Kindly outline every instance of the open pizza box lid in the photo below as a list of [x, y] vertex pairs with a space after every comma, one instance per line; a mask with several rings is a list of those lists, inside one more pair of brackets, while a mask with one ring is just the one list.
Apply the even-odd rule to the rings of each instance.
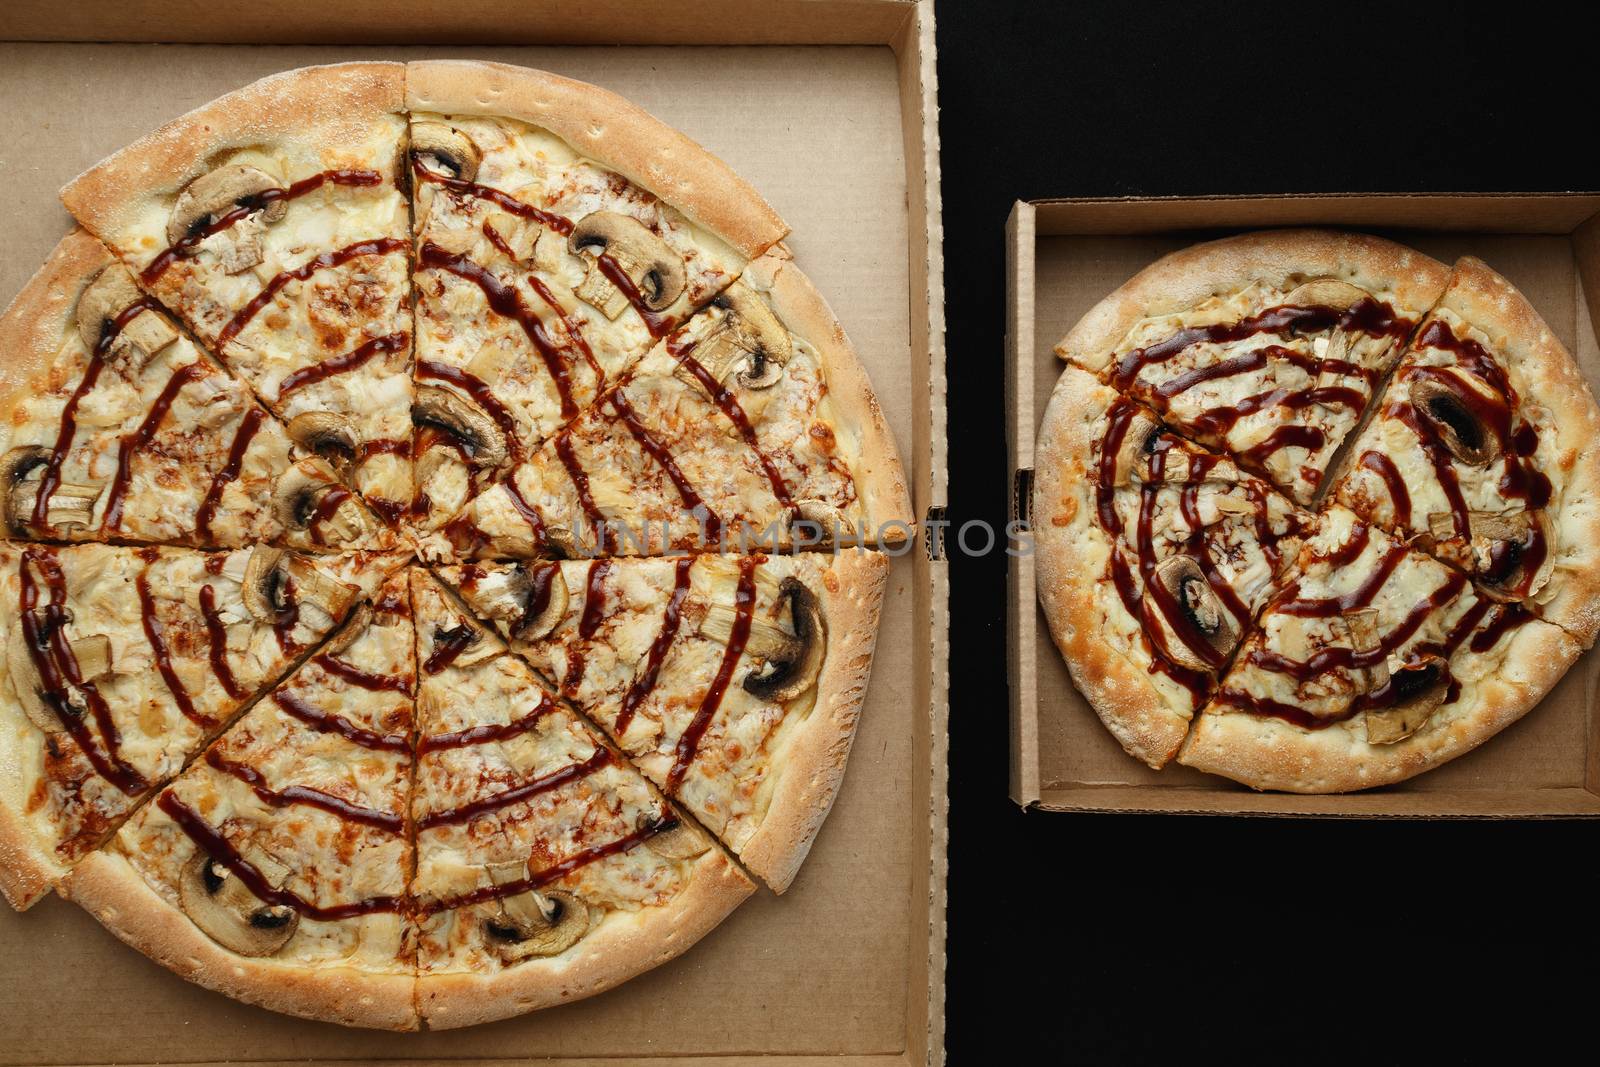
[[[1297, 195], [1245, 197], [1019, 200], [1008, 219], [1007, 422], [1013, 517], [1028, 521], [1036, 430], [1063, 366], [1051, 349], [1098, 300], [1158, 257], [1195, 243], [1248, 230], [1289, 226], [1338, 226], [1388, 236], [1445, 262], [1469, 253], [1483, 259], [1522, 290], [1577, 360], [1592, 387], [1600, 392], [1600, 348], [1593, 323], [1600, 319], [1600, 195], [1557, 193], [1500, 195]], [[1047, 810], [1444, 818], [1600, 816], [1600, 653], [1589, 651], [1526, 717], [1466, 756], [1398, 785], [1354, 794], [1315, 797], [1261, 792], [1175, 764], [1157, 772], [1126, 755], [1073, 684], [1036, 600], [1034, 559], [1015, 555], [1009, 560], [1007, 613], [1011, 724], [1011, 795], [1019, 805]]]
[[[908, 474], [918, 515], [945, 504], [942, 287], [932, 4], [893, 0], [691, 0], [566, 4], [550, 0], [346, 0], [338, 4], [180, 5], [158, 21], [145, 5], [82, 5], [16, 0], [0, 16], [0, 176], [5, 177], [7, 254], [0, 264], [0, 304], [8, 303], [71, 225], [56, 192], [81, 170], [171, 118], [266, 74], [307, 65], [358, 59], [481, 58], [551, 70], [613, 89], [700, 142], [754, 184], [794, 229], [788, 246], [845, 326], [876, 388]], [[22, 916], [1, 907], [0, 1064], [196, 1063], [305, 1061], [489, 1063], [536, 1057], [562, 1063], [634, 1062], [925, 1063], [942, 1061], [947, 591], [944, 569], [916, 545], [893, 561], [870, 688], [843, 789], [797, 881], [781, 899], [764, 889], [681, 958], [587, 1001], [473, 1029], [411, 1035], [352, 1030], [275, 1015], [193, 986], [122, 945], [77, 907], [52, 896]]]

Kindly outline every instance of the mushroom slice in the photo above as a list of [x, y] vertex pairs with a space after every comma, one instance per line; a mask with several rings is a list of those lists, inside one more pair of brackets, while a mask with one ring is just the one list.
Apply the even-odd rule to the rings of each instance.
[[1365, 715], [1367, 741], [1371, 744], [1389, 744], [1402, 740], [1416, 732], [1445, 700], [1449, 675], [1446, 663], [1436, 656], [1430, 656], [1390, 672], [1388, 686], [1394, 702], [1382, 708], [1369, 708]]
[[302, 601], [314, 604], [334, 620], [342, 620], [360, 595], [359, 588], [344, 583], [326, 574], [305, 558], [290, 554], [284, 563], [289, 589]]
[[[696, 345], [694, 357], [719, 384], [727, 385], [730, 375], [742, 387], [753, 389], [769, 388], [781, 380], [786, 366], [794, 354], [792, 337], [765, 302], [743, 283], [736, 282], [713, 300], [713, 305], [724, 311], [714, 328]], [[702, 385], [700, 377], [681, 367], [676, 374], [690, 385]]]
[[516, 566], [486, 573], [466, 584], [463, 591], [470, 605], [487, 617], [506, 623], [511, 637], [519, 641], [532, 641], [548, 636], [565, 616], [569, 602], [569, 591], [560, 567], [555, 563], [533, 564], [520, 563]]
[[1425, 377], [1419, 376], [1411, 380], [1409, 397], [1412, 407], [1444, 448], [1460, 461], [1471, 466], [1483, 467], [1494, 461], [1500, 454], [1500, 438], [1475, 409], [1480, 406], [1477, 391], [1457, 375], [1436, 369]]
[[[14, 689], [28, 719], [47, 734], [63, 730], [62, 715], [81, 716], [86, 710], [86, 704], [75, 688], [69, 688], [49, 699], [45, 695], [45, 687], [33, 651], [29, 648], [22, 629], [19, 625], [13, 631], [7, 646], [7, 667]], [[86, 683], [91, 683], [111, 673], [112, 651], [109, 638], [102, 634], [70, 641], [68, 646], [79, 677]], [[41, 637], [49, 632], [50, 626], [62, 624], [44, 617], [42, 612], [35, 612], [33, 617]]]
[[[513, 963], [533, 957], [548, 957], [558, 955], [575, 945], [589, 931], [590, 919], [587, 905], [575, 895], [564, 891], [539, 891], [531, 889], [502, 898], [498, 913], [485, 919], [484, 930], [490, 945], [504, 963]], [[489, 865], [487, 869], [491, 880], [496, 886], [516, 885], [526, 877], [526, 865], [519, 863]]]
[[338, 413], [325, 411], [306, 411], [292, 418], [287, 425], [287, 432], [292, 440], [324, 459], [338, 472], [343, 473], [349, 470], [358, 455], [359, 441], [355, 427], [347, 416]]
[[[79, 298], [75, 316], [80, 339], [91, 352], [98, 350], [107, 328], [143, 298], [130, 272], [119, 263], [111, 263], [93, 276]], [[141, 371], [153, 356], [177, 340], [178, 332], [161, 314], [149, 309], [140, 312], [121, 326], [105, 352], [115, 359], [131, 355], [135, 373]]]
[[1148, 472], [1148, 459], [1156, 442], [1161, 438], [1162, 424], [1142, 409], [1133, 414], [1120, 441], [1113, 468], [1113, 486], [1120, 487], [1144, 481]]
[[1514, 600], [1533, 596], [1548, 582], [1554, 563], [1552, 555], [1545, 549], [1548, 539], [1542, 513], [1520, 511], [1504, 513], [1469, 512], [1471, 536], [1471, 564], [1485, 594], [1496, 600]]
[[709, 838], [694, 825], [671, 815], [662, 816], [653, 813], [640, 817], [640, 830], [662, 828], [645, 840], [646, 848], [664, 858], [674, 860], [689, 860], [704, 854], [711, 846]]
[[[15, 534], [33, 530], [37, 500], [45, 468], [53, 454], [45, 446], [33, 445], [13, 448], [0, 457], [0, 493], [4, 494], [7, 528]], [[62, 531], [92, 525], [94, 509], [103, 487], [63, 482], [56, 486], [49, 499], [44, 520], [46, 529]]]
[[483, 153], [468, 135], [444, 123], [426, 120], [416, 120], [411, 123], [411, 156], [429, 171], [465, 182], [475, 182]]
[[299, 916], [291, 906], [267, 904], [253, 893], [238, 876], [203, 852], [199, 852], [183, 867], [179, 883], [179, 897], [183, 909], [198, 927], [222, 946], [244, 957], [271, 957], [282, 949], [296, 932]]
[[336, 656], [343, 652], [359, 639], [374, 622], [374, 614], [372, 608], [364, 602], [359, 604], [346, 621], [322, 647], [320, 654], [326, 656]]
[[[269, 224], [281, 221], [287, 210], [287, 203], [280, 198], [265, 198], [263, 194], [282, 191], [283, 187], [278, 181], [257, 168], [247, 165], [237, 164], [218, 168], [194, 180], [179, 194], [168, 222], [166, 234], [169, 245], [178, 246], [185, 238], [197, 233], [220, 217], [239, 208], [259, 207], [259, 221]], [[259, 230], [247, 229], [244, 233], [259, 243]]]
[[356, 542], [371, 532], [368, 517], [357, 498], [344, 487], [320, 458], [307, 458], [291, 466], [278, 478], [273, 495], [274, 515], [287, 532], [308, 532], [319, 544], [348, 545]]
[[1324, 277], [1305, 282], [1289, 292], [1283, 300], [1284, 305], [1298, 307], [1320, 307], [1336, 309], [1347, 309], [1371, 297], [1368, 292], [1352, 284], [1333, 278]]
[[1161, 645], [1181, 667], [1212, 674], [1221, 667], [1240, 639], [1240, 626], [1219, 600], [1197, 561], [1188, 555], [1174, 555], [1157, 565], [1144, 595], [1144, 615], [1161, 633]]
[[257, 621], [275, 623], [282, 619], [293, 597], [315, 604], [335, 620], [343, 617], [359, 594], [359, 590], [327, 576], [308, 561], [271, 546], [257, 544], [247, 562], [242, 582], [242, 599], [247, 610]]
[[783, 579], [779, 588], [780, 600], [787, 600], [793, 633], [769, 627], [762, 630], [771, 640], [763, 640], [755, 647], [747, 643], [746, 650], [761, 659], [761, 664], [744, 677], [743, 687], [758, 698], [776, 703], [785, 703], [798, 697], [814, 686], [826, 655], [827, 623], [819, 598], [799, 580], [791, 576]]
[[579, 220], [567, 238], [569, 247], [574, 253], [591, 253], [586, 276], [575, 293], [578, 297], [598, 309], [609, 319], [615, 319], [626, 305], [627, 299], [603, 273], [598, 258], [605, 254], [632, 281], [648, 309], [659, 311], [671, 306], [686, 289], [687, 277], [683, 260], [662, 238], [632, 217], [613, 211], [596, 211]]
[[464, 446], [476, 467], [483, 469], [497, 468], [509, 458], [508, 442], [502, 429], [480, 406], [453, 390], [438, 385], [424, 385], [417, 389], [413, 405], [413, 421], [419, 424], [435, 427], [449, 434]]
[[859, 532], [843, 510], [826, 501], [813, 498], [798, 500], [790, 524], [791, 530], [807, 544], [836, 544], [854, 540]]

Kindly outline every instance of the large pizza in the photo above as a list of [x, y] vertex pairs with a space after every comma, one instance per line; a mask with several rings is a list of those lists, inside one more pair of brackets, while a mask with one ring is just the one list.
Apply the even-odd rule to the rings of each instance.
[[535, 71], [480, 63], [352, 64], [292, 71], [248, 86], [167, 125], [73, 180], [62, 196], [78, 223], [0, 321], [0, 890], [20, 909], [55, 888], [173, 971], [238, 998], [314, 1018], [401, 1029], [466, 1025], [586, 996], [683, 952], [764, 882], [781, 893], [794, 877], [838, 791], [869, 674], [888, 563], [911, 529], [903, 473], [870, 385], [839, 324], [781, 244], [787, 227], [747, 184], [691, 140], [602, 89]]
[[1325, 230], [1248, 233], [1163, 257], [1095, 306], [1055, 348], [1067, 362], [1040, 427], [1033, 506], [1039, 596], [1053, 636], [1079, 688], [1126, 752], [1158, 769], [1173, 760], [1259, 788], [1324, 794], [1395, 783], [1469, 751], [1529, 711], [1594, 641], [1600, 626], [1600, 410], [1572, 358], [1525, 297], [1481, 261], [1464, 257], [1451, 268], [1385, 239]]

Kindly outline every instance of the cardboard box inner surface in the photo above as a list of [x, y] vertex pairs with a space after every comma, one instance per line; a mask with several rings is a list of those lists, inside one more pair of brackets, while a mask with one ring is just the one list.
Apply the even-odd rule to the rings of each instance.
[[[1586, 653], [1534, 711], [1475, 751], [1394, 787], [1339, 797], [1308, 797], [1256, 793], [1226, 780], [1174, 764], [1157, 773], [1125, 753], [1075, 687], [1038, 606], [1030, 567], [1025, 587], [1013, 587], [1011, 611], [1032, 616], [1033, 639], [1010, 651], [1014, 672], [1031, 674], [1036, 698], [1015, 713], [1034, 722], [1038, 797], [1018, 796], [1046, 808], [1223, 811], [1284, 814], [1405, 815], [1600, 814], [1593, 770], [1596, 686], [1600, 683], [1600, 653]], [[1052, 351], [1054, 344], [1099, 300], [1163, 254], [1239, 230], [1125, 235], [1046, 235], [1061, 224], [1041, 204], [1034, 247], [1033, 351], [1015, 355], [1031, 364], [1032, 394], [1016, 400], [1021, 410], [1013, 415], [1037, 427], [1063, 366]], [[1593, 388], [1600, 389], [1600, 355], [1575, 262], [1573, 238], [1565, 234], [1480, 232], [1497, 224], [1495, 212], [1474, 220], [1473, 197], [1462, 197], [1455, 232], [1421, 231], [1376, 225], [1358, 227], [1400, 241], [1448, 264], [1461, 254], [1477, 255], [1518, 285], [1579, 362]], [[1300, 225], [1316, 211], [1316, 200], [1291, 198], [1264, 204], [1260, 226], [1272, 226], [1280, 218]], [[1359, 209], [1368, 219], [1383, 219], [1385, 198], [1369, 198]], [[1121, 202], [1110, 207], [1127, 223], [1138, 220], [1140, 204]], [[1559, 214], [1559, 201], [1544, 205], [1552, 220]], [[1013, 757], [1027, 762], [1026, 744], [1019, 744]], [[1406, 218], [1398, 205], [1390, 206], [1392, 220]], [[1167, 208], [1151, 204], [1152, 219]], [[1018, 262], [1029, 252], [1019, 241]], [[1073, 214], [1093, 212], [1073, 204]]]
[[[7, 1021], [0, 1062], [23, 1064], [363, 1058], [464, 1060], [533, 1057], [664, 1057], [753, 1053], [822, 1056], [900, 1054], [927, 992], [907, 985], [928, 950], [926, 880], [929, 798], [919, 696], [928, 690], [927, 642], [913, 603], [918, 580], [910, 557], [895, 561], [870, 688], [843, 791], [796, 883], [782, 899], [763, 890], [686, 955], [605, 995], [491, 1026], [434, 1034], [392, 1035], [303, 1022], [242, 1005], [191, 985], [122, 945], [74, 906], [53, 897], [22, 916], [0, 907], [0, 998]], [[9, 301], [71, 225], [55, 194], [77, 172], [182, 112], [271, 72], [311, 64], [365, 58], [469, 57], [540, 67], [611, 88], [697, 139], [749, 180], [790, 223], [796, 260], [830, 302], [870, 373], [909, 471], [915, 407], [930, 402], [914, 368], [909, 325], [907, 189], [896, 56], [888, 47], [634, 48], [394, 48], [17, 44], [0, 44], [0, 99], [6, 101], [0, 179], [7, 191], [7, 253], [0, 265], [0, 303]]]

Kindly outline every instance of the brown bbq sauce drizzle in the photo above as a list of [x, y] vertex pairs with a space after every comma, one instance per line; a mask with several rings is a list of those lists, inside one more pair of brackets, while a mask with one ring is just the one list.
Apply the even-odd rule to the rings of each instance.
[[273, 301], [279, 292], [293, 282], [306, 280], [321, 270], [337, 268], [354, 259], [374, 255], [386, 255], [407, 249], [407, 242], [397, 238], [380, 238], [359, 242], [333, 251], [319, 254], [297, 268], [280, 273], [271, 279], [255, 297], [241, 308], [219, 333], [215, 342], [216, 350], [223, 350], [254, 318], [257, 314]]
[[325, 545], [326, 541], [322, 532], [323, 527], [353, 495], [347, 488], [335, 483], [329, 485], [320, 495], [307, 524], [308, 531], [313, 541], [319, 545]]
[[572, 232], [573, 224], [563, 216], [539, 209], [533, 205], [496, 189], [436, 172], [422, 165], [420, 161], [413, 157], [412, 166], [414, 174], [422, 181], [440, 186], [460, 196], [484, 200], [494, 204], [509, 214], [534, 221], [564, 236]]
[[410, 342], [410, 334], [400, 331], [368, 340], [348, 352], [299, 369], [286, 376], [279, 385], [278, 396], [280, 400], [301, 389], [329, 378], [359, 369], [377, 355], [404, 351]]
[[701, 523], [706, 543], [712, 545], [721, 544], [722, 521], [710, 510], [679, 466], [667, 447], [650, 435], [622, 390], [618, 388], [610, 394], [611, 405], [624, 425], [639, 444], [665, 472], [678, 492], [685, 509], [701, 517]]
[[664, 813], [648, 825], [617, 840], [585, 850], [527, 877], [502, 884], [482, 887], [469, 893], [424, 904], [418, 910], [425, 915], [486, 903], [536, 890], [559, 880], [592, 863], [627, 851], [657, 835], [675, 827], [678, 821], [670, 814]]
[[174, 669], [165, 639], [164, 626], [159, 617], [148, 582], [148, 566], [136, 577], [135, 584], [140, 603], [142, 627], [155, 659], [158, 670], [180, 712], [188, 719], [204, 729], [210, 729], [218, 725], [215, 721], [197, 710], [189, 693]]
[[[1128, 352], [1118, 359], [1111, 382], [1123, 391], [1132, 385], [1144, 367], [1166, 362], [1191, 346], [1202, 343], [1224, 344], [1240, 341], [1259, 334], [1318, 333], [1337, 328], [1370, 336], [1403, 338], [1409, 334], [1413, 323], [1395, 313], [1389, 305], [1368, 297], [1347, 308], [1280, 306], [1235, 322], [1183, 328], [1161, 342]], [[1312, 361], [1318, 368], [1366, 376], [1362, 369], [1336, 361]]]
[[[1150, 479], [1141, 486], [1141, 498], [1136, 537], [1140, 572], [1147, 598], [1153, 598], [1159, 611], [1180, 641], [1214, 671], [1223, 666], [1224, 658], [1208, 641], [1190, 612], [1181, 605], [1173, 593], [1154, 579], [1157, 563], [1153, 537], [1153, 523], [1158, 494], [1164, 482], [1166, 457], [1173, 446], [1173, 438], [1163, 436], [1157, 439], [1149, 457]], [[1170, 662], [1174, 659], [1162, 628], [1145, 624], [1145, 631], [1164, 659]]]
[[551, 791], [569, 783], [583, 780], [612, 762], [610, 751], [601, 746], [586, 760], [568, 766], [459, 807], [431, 812], [417, 820], [418, 832], [441, 826], [468, 822], [478, 817], [515, 804], [537, 795]]
[[245, 456], [264, 420], [264, 411], [253, 406], [242, 419], [231, 444], [225, 464], [213, 478], [196, 514], [196, 534], [204, 544], [213, 538], [212, 524], [226, 487], [239, 477]]
[[[106, 702], [92, 682], [85, 680], [63, 630], [70, 616], [65, 606], [67, 592], [64, 574], [53, 552], [38, 545], [24, 548], [19, 568], [19, 616], [23, 637], [43, 687], [40, 695], [100, 776], [127, 795], [136, 795], [149, 787], [149, 783], [137, 769], [124, 761], [118, 751], [122, 738]], [[103, 750], [78, 712], [70, 705], [68, 686], [82, 694], [104, 743]], [[49, 603], [40, 609], [33, 570], [39, 571], [49, 589]]]
[[326, 906], [315, 904], [288, 890], [275, 887], [226, 840], [221, 833], [206, 823], [199, 813], [181, 801], [170, 789], [157, 799], [157, 806], [174, 821], [202, 852], [234, 874], [256, 897], [269, 905], [288, 907], [317, 921], [334, 921], [383, 912], [401, 911], [405, 900], [397, 896], [378, 896], [346, 904]]
[[140, 281], [147, 286], [156, 282], [176, 260], [188, 254], [207, 238], [230, 228], [250, 215], [274, 203], [294, 200], [328, 184], [355, 187], [372, 187], [382, 184], [382, 175], [376, 171], [346, 169], [324, 171], [294, 183], [285, 189], [270, 189], [240, 200], [237, 206], [209, 222], [199, 225], [177, 243], [167, 248], [141, 272]]
[[513, 460], [521, 456], [521, 450], [518, 429], [515, 419], [493, 394], [488, 384], [469, 372], [446, 364], [423, 360], [416, 363], [416, 375], [418, 379], [447, 382], [468, 395], [496, 424], [506, 436], [508, 448]]
[[264, 776], [253, 767], [228, 759], [214, 748], [206, 753], [206, 761], [212, 768], [246, 783], [261, 801], [276, 809], [297, 804], [316, 808], [336, 815], [344, 820], [370, 826], [393, 833], [399, 833], [405, 828], [402, 816], [357, 805], [323, 791], [299, 785], [289, 786], [280, 790], [269, 787]]
[[1362, 453], [1359, 466], [1376, 474], [1383, 481], [1394, 512], [1394, 521], [1397, 526], [1408, 526], [1411, 518], [1411, 503], [1408, 489], [1400, 473], [1391, 459], [1385, 454], [1369, 450]]
[[783, 478], [759, 444], [755, 430], [733, 393], [716, 380], [705, 367], [692, 356], [697, 343], [691, 341], [679, 343], [669, 340], [667, 344], [669, 353], [686, 369], [690, 372], [716, 405], [735, 426], [762, 466], [777, 500], [784, 508], [793, 509], [795, 502]]
[[130, 434], [121, 439], [116, 470], [108, 491], [102, 527], [111, 532], [119, 528], [124, 500], [131, 482], [133, 458], [139, 450], [148, 446], [183, 388], [206, 375], [209, 369], [199, 361], [187, 365], [173, 373], [154, 402], [142, 423]]
[[127, 324], [143, 312], [157, 310], [160, 306], [147, 296], [131, 304], [112, 319], [103, 324], [102, 331], [80, 382], [64, 406], [60, 418], [57, 439], [42, 472], [30, 524], [38, 530], [47, 530], [49, 500], [59, 486], [61, 468], [70, 450], [77, 426], [77, 412], [83, 398], [94, 389], [105, 363], [105, 357], [116, 338]]
[[[546, 543], [545, 527], [538, 511], [524, 496], [516, 484], [514, 472], [505, 477], [501, 483], [510, 502], [519, 515], [528, 525], [537, 545], [543, 547]], [[464, 517], [455, 521], [471, 523]], [[451, 540], [456, 540], [452, 533]]]
[[372, 673], [323, 653], [311, 661], [334, 677], [362, 689], [377, 692], [385, 691], [408, 695], [413, 691], [412, 680], [404, 676]]
[[458, 731], [421, 737], [418, 742], [417, 751], [418, 756], [437, 751], [460, 748], [504, 740], [521, 734], [531, 729], [557, 706], [548, 695], [541, 694], [540, 702], [536, 708], [528, 714], [504, 724], [481, 725]]
[[434, 269], [446, 271], [474, 284], [482, 291], [490, 308], [499, 316], [516, 321], [540, 356], [557, 391], [563, 418], [569, 420], [576, 416], [578, 409], [573, 397], [570, 371], [565, 357], [539, 317], [524, 305], [516, 290], [487, 269], [469, 259], [466, 255], [449, 253], [431, 242], [425, 242], [419, 252], [418, 269]]
[[606, 379], [604, 371], [598, 362], [591, 347], [583, 336], [578, 324], [570, 317], [547, 286], [537, 276], [529, 274], [525, 279], [529, 286], [562, 322], [570, 339], [576, 345], [596, 376], [597, 382], [603, 383]]
[[272, 693], [272, 700], [285, 712], [318, 732], [337, 735], [362, 748], [379, 751], [410, 752], [409, 738], [403, 734], [384, 735], [360, 727], [337, 715], [322, 711], [288, 692], [280, 691]]
[[214, 589], [209, 583], [200, 587], [199, 602], [203, 619], [207, 629], [209, 644], [209, 657], [213, 673], [224, 691], [233, 699], [243, 699], [247, 691], [238, 684], [226, 658], [228, 650], [226, 628], [216, 606], [216, 597]]
[[[610, 559], [597, 559], [590, 562], [587, 574], [584, 606], [579, 620], [578, 635], [583, 642], [591, 641], [595, 636], [604, 617], [605, 595], [604, 583], [612, 565]], [[569, 694], [575, 693], [582, 681], [586, 667], [585, 653], [582, 649], [569, 647], [567, 651], [568, 668], [562, 683], [563, 691]]]
[[665, 658], [675, 640], [681, 621], [681, 609], [690, 587], [690, 571], [693, 564], [693, 557], [682, 557], [676, 561], [674, 587], [663, 614], [662, 626], [649, 650], [644, 670], [631, 686], [624, 699], [613, 728], [614, 735], [619, 739], [625, 734], [638, 708], [654, 689]]
[[674, 761], [666, 780], [665, 791], [670, 794], [676, 793], [696, 756], [700, 741], [720, 706], [732, 677], [733, 672], [746, 646], [753, 622], [756, 595], [755, 568], [765, 557], [748, 556], [740, 558], [740, 575], [735, 596], [735, 616], [721, 663], [694, 717], [677, 742]]
[[554, 438], [553, 447], [572, 484], [585, 517], [597, 534], [597, 549], [602, 552], [615, 551], [617, 547], [613, 530], [594, 500], [591, 492], [589, 476], [579, 460], [572, 443], [571, 430], [564, 430]]
[[296, 586], [292, 579], [285, 578], [283, 586], [284, 605], [273, 624], [274, 633], [281, 651], [290, 655], [297, 653], [301, 646], [293, 639], [293, 633], [300, 620], [300, 609], [296, 594]]
[[463, 623], [448, 629], [436, 629], [434, 635], [434, 646], [428, 658], [422, 665], [423, 672], [428, 675], [435, 675], [449, 668], [459, 656], [480, 639], [480, 632], [472, 624]]
[[673, 329], [674, 319], [650, 308], [635, 283], [614, 259], [606, 253], [600, 253], [596, 258], [597, 266], [609, 281], [621, 292], [644, 323], [651, 338], [661, 338]]

